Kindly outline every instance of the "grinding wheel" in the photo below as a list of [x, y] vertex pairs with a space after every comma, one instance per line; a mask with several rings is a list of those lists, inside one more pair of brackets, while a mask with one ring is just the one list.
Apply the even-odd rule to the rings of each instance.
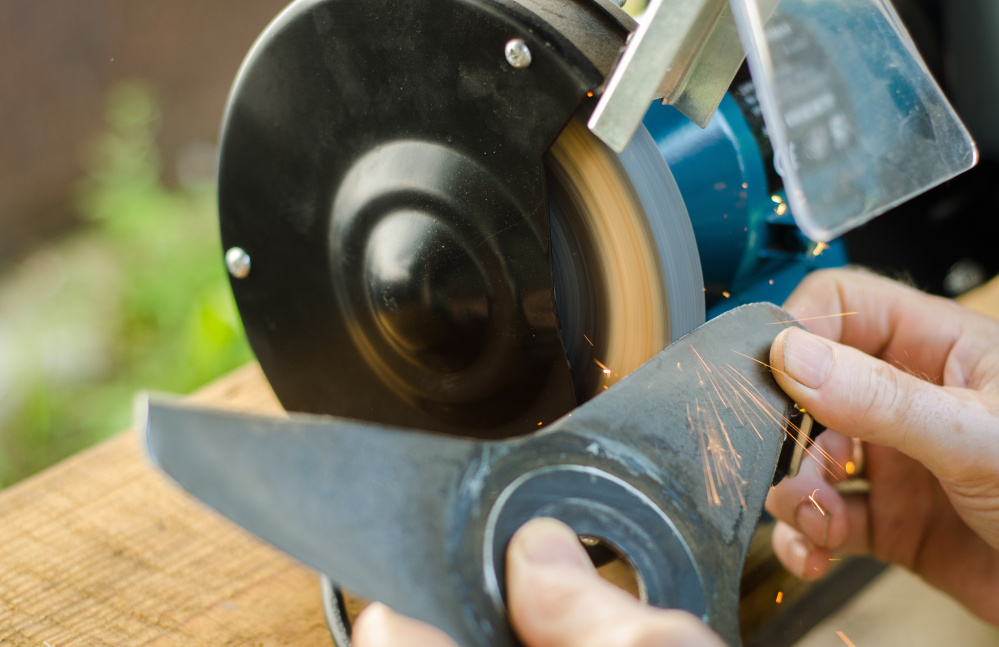
[[552, 256], [556, 305], [578, 399], [581, 403], [628, 374], [664, 348], [705, 321], [703, 281], [696, 244], [689, 217], [673, 177], [645, 128], [641, 127], [623, 154], [614, 153], [587, 130], [581, 120], [572, 120], [546, 156], [552, 232]]
[[[551, 258], [555, 287], [555, 302], [578, 401], [583, 402], [620, 380], [669, 345], [705, 321], [701, 266], [689, 217], [674, 179], [646, 129], [641, 126], [624, 153], [617, 155], [587, 130], [583, 119], [573, 118], [548, 152], [545, 159], [551, 229]], [[321, 580], [323, 607], [336, 646], [349, 647], [351, 622], [367, 603], [339, 589], [323, 574]], [[632, 572], [598, 543], [587, 546], [594, 560], [610, 560], [602, 570], [604, 576], [625, 585]]]

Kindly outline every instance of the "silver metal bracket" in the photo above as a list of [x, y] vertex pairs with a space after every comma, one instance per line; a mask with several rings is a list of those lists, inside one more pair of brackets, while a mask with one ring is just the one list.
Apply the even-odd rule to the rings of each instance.
[[[657, 98], [675, 107], [701, 127], [706, 126], [733, 80], [746, 55], [728, 0], [652, 0], [611, 75], [605, 89], [588, 123], [590, 130], [616, 152], [622, 151], [639, 125], [651, 101]], [[779, 0], [761, 0], [761, 11], [769, 16]]]

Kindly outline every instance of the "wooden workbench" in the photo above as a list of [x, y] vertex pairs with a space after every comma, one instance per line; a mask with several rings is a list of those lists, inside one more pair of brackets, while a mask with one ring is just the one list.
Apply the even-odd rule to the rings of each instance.
[[[167, 645], [286, 646], [330, 645], [315, 574], [259, 541], [185, 495], [149, 464], [136, 433], [129, 431], [0, 493], [0, 645], [23, 647]], [[258, 367], [252, 364], [191, 397], [214, 406], [278, 415], [282, 411]], [[968, 304], [999, 318], [999, 279], [964, 299]]]
[[[194, 501], [148, 463], [138, 433], [126, 432], [0, 494], [0, 645], [31, 647], [159, 645], [328, 645], [330, 641], [321, 609], [316, 575]], [[252, 364], [195, 395], [193, 399], [216, 406], [280, 415], [281, 409], [258, 367]]]

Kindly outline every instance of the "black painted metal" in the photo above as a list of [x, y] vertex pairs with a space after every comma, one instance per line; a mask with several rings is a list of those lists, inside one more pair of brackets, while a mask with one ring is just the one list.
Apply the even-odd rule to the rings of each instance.
[[777, 386], [765, 364], [773, 338], [782, 328], [795, 325], [786, 312], [770, 304], [755, 304], [728, 312], [684, 337], [610, 389], [536, 434], [498, 441], [478, 441], [325, 417], [261, 418], [195, 409], [172, 403], [153, 403], [148, 412], [147, 439], [153, 458], [184, 487], [222, 513], [358, 594], [440, 627], [465, 647], [514, 646], [503, 599], [503, 559], [510, 536], [527, 519], [546, 515], [564, 520], [579, 534], [597, 538], [616, 548], [634, 565], [651, 605], [686, 609], [704, 618], [730, 645], [739, 645], [739, 586], [744, 559], [773, 477], [793, 405]]
[[[548, 220], [542, 157], [582, 99], [602, 81], [601, 73], [567, 40], [513, 0], [301, 0], [291, 5], [266, 31], [248, 57], [234, 87], [223, 132], [219, 185], [222, 244], [242, 247], [252, 257], [252, 273], [231, 283], [250, 342], [279, 398], [288, 410], [328, 413], [455, 434], [495, 437], [524, 433], [569, 411], [576, 403], [553, 307]], [[531, 66], [517, 70], [504, 59], [505, 42], [523, 38], [534, 56]]]

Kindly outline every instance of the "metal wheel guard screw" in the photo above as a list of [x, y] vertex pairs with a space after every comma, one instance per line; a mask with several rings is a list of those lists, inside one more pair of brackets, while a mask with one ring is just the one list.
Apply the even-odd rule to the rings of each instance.
[[529, 48], [523, 39], [516, 38], [507, 42], [505, 48], [505, 55], [508, 62], [513, 68], [522, 69], [529, 67], [532, 62], [532, 56]]
[[231, 276], [237, 279], [244, 279], [249, 275], [251, 268], [251, 260], [249, 255], [241, 247], [232, 247], [225, 253], [225, 262], [228, 270]]
[[479, 441], [327, 417], [264, 418], [198, 409], [175, 403], [153, 402], [148, 409], [147, 440], [153, 459], [185, 488], [225, 515], [350, 590], [443, 629], [464, 647], [517, 645], [506, 619], [504, 557], [511, 535], [529, 519], [545, 515], [563, 520], [578, 533], [607, 542], [630, 560], [651, 605], [687, 610], [702, 618], [731, 645], [740, 645], [738, 620], [739, 586], [744, 559], [777, 465], [794, 404], [779, 390], [766, 364], [772, 339], [794, 319], [775, 305], [757, 304], [734, 309], [682, 338], [613, 387], [535, 434], [497, 441]]

